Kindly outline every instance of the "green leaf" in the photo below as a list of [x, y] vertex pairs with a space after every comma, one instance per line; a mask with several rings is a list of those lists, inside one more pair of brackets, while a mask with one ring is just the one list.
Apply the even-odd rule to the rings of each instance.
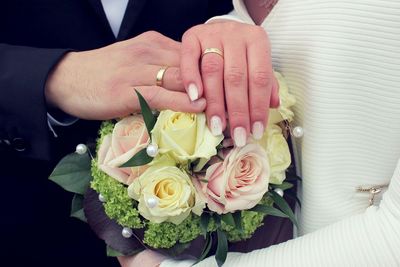
[[286, 190], [292, 188], [294, 185], [288, 182], [283, 182], [283, 183], [278, 185], [276, 184], [271, 184], [271, 187], [274, 188], [279, 188], [283, 190]]
[[223, 214], [222, 213], [221, 218], [224, 223], [233, 227], [235, 227], [235, 221], [233, 217], [232, 213], [225, 213], [227, 214]]
[[228, 243], [226, 235], [221, 229], [217, 229], [217, 235], [218, 241], [217, 248], [215, 256], [218, 266], [222, 266], [226, 260], [228, 251]]
[[241, 215], [241, 211], [236, 211], [238, 212], [233, 213], [233, 217], [235, 224], [235, 228], [241, 232], [242, 234], [243, 232], [243, 228]]
[[149, 135], [151, 138], [151, 132], [156, 122], [156, 118], [153, 114], [149, 106], [143, 96], [135, 89], [137, 95], [139, 100], [140, 105], [143, 118]]
[[217, 226], [217, 227], [221, 227], [221, 216], [215, 213], [213, 214], [213, 218]]
[[86, 216], [85, 216], [83, 208], [83, 199], [84, 199], [83, 195], [75, 194], [72, 201], [71, 207], [71, 211], [70, 216], [73, 217], [74, 217], [84, 222], [87, 222]]
[[212, 246], [213, 238], [212, 240], [212, 235], [209, 233], [206, 238], [206, 242], [202, 252], [199, 258], [198, 259], [193, 265], [195, 265], [201, 261], [206, 258]]
[[208, 213], [204, 212], [203, 212], [200, 218], [200, 226], [203, 236], [206, 237], [209, 222], [211, 218], [211, 217]]
[[281, 211], [273, 207], [259, 204], [254, 207], [248, 210], [251, 211], [262, 213], [269, 215], [286, 218], [288, 218], [288, 215], [287, 215]]
[[297, 228], [298, 226], [298, 224], [294, 214], [290, 207], [285, 200], [285, 199], [278, 194], [274, 191], [271, 191], [269, 192], [274, 202], [288, 217], [296, 226]]
[[295, 200], [301, 209], [301, 203], [300, 199], [296, 196], [296, 193], [293, 193], [290, 191], [286, 192], [285, 193], [286, 196]]
[[132, 158], [122, 165], [119, 167], [132, 167], [141, 166], [145, 165], [149, 163], [153, 160], [153, 158], [147, 155], [146, 148], [144, 148], [141, 150], [132, 157]]
[[75, 193], [83, 195], [88, 187], [91, 180], [92, 180], [91, 171], [91, 159], [87, 153], [80, 155], [76, 153], [72, 153], [64, 157], [57, 165], [51, 174], [49, 178], [52, 181], [56, 183], [66, 190]]
[[118, 251], [114, 249], [109, 246], [106, 247], [106, 252], [108, 257], [112, 257], [127, 256], [132, 256], [139, 253], [140, 252], [144, 250], [144, 248], [135, 250], [125, 255], [126, 254], [121, 253]]

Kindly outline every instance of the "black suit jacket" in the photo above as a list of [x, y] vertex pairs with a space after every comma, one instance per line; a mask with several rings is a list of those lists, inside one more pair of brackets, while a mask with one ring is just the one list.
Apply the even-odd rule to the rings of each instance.
[[[118, 37], [114, 37], [99, 0], [0, 0], [0, 189], [0, 239], [2, 243], [0, 265], [6, 266], [54, 266], [107, 266], [113, 262], [106, 260], [104, 254], [105, 248], [102, 242], [97, 240], [85, 224], [69, 217], [70, 195], [47, 180], [48, 175], [61, 156], [73, 152], [76, 144], [96, 138], [98, 123], [82, 120], [70, 127], [57, 127], [59, 138], [54, 138], [50, 132], [47, 123], [47, 109], [44, 97], [44, 88], [47, 76], [53, 67], [66, 52], [72, 50], [80, 51], [98, 48], [120, 40], [128, 39], [149, 30], [157, 31], [176, 40], [180, 39], [185, 30], [194, 25], [202, 23], [211, 16], [227, 13], [232, 9], [231, 0], [134, 0], [129, 2]], [[6, 265], [7, 259], [14, 260]]]

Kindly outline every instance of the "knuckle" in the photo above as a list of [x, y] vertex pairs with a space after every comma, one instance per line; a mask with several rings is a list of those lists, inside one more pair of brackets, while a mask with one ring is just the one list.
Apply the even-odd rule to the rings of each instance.
[[253, 25], [254, 33], [255, 33], [259, 35], [261, 35], [266, 36], [267, 34], [266, 30], [261, 26], [257, 25], [255, 25], [254, 27]]
[[223, 104], [222, 100], [218, 99], [218, 98], [213, 96], [209, 94], [206, 95], [207, 103], [207, 108], [210, 108], [214, 110], [216, 109], [220, 110], [219, 109], [223, 108]]
[[246, 77], [246, 74], [244, 70], [238, 67], [231, 67], [227, 72], [226, 76], [225, 78], [227, 83], [232, 86], [238, 86], [242, 85], [245, 81]]
[[146, 38], [147, 39], [151, 40], [152, 41], [157, 41], [161, 39], [162, 37], [163, 36], [159, 33], [155, 31], [148, 31], [143, 34]]
[[133, 49], [135, 56], [144, 57], [149, 56], [151, 53], [151, 48], [148, 46], [140, 44], [137, 44]]
[[172, 74], [172, 76], [175, 82], [176, 81], [178, 83], [182, 83], [182, 78], [180, 69], [175, 69]]
[[235, 21], [228, 21], [226, 22], [217, 24], [225, 28], [227, 29], [225, 30], [232, 31], [237, 31], [239, 23], [240, 24], [242, 24]]
[[211, 27], [207, 24], [198, 24], [200, 25], [196, 25], [191, 28], [188, 32], [192, 34], [196, 35], [200, 33], [206, 29], [207, 29]]
[[254, 106], [256, 107], [252, 107], [251, 112], [251, 116], [252, 118], [257, 120], [258, 119], [265, 118], [265, 117], [267, 113], [267, 109], [265, 105], [265, 107], [259, 106]]
[[214, 74], [219, 73], [222, 71], [222, 64], [217, 58], [208, 56], [202, 63], [201, 66], [202, 73], [206, 75], [210, 75]]
[[229, 112], [228, 111], [230, 118], [234, 121], [242, 121], [247, 118], [248, 118], [248, 113], [243, 110], [241, 110], [235, 109], [237, 110], [233, 110]]
[[195, 27], [193, 27], [191, 28], [184, 33], [182, 37], [182, 42], [184, 42], [189, 39], [193, 38], [195, 34], [194, 31], [195, 33]]
[[272, 80], [271, 75], [269, 72], [265, 71], [256, 71], [252, 73], [250, 79], [253, 83], [255, 86], [259, 87], [263, 87], [263, 88], [267, 87], [272, 84]]

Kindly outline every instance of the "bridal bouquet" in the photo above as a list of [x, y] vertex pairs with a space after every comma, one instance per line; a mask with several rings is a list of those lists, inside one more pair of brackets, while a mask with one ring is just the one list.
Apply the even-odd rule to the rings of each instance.
[[287, 127], [293, 116], [290, 106], [294, 105], [294, 97], [288, 93], [287, 86], [280, 75], [276, 74], [280, 84], [281, 106], [277, 109], [271, 109], [269, 123], [261, 140], [248, 139], [248, 144], [243, 147], [233, 147], [231, 138], [222, 136], [213, 136], [207, 126], [205, 114], [193, 114], [163, 110], [159, 114], [152, 112], [141, 95], [137, 92], [141, 107], [141, 114], [137, 114], [114, 121], [105, 121], [101, 126], [97, 143], [93, 147], [92, 154], [90, 144], [81, 144], [77, 146], [77, 151], [63, 158], [49, 178], [75, 194], [72, 204], [71, 215], [87, 222], [100, 238], [105, 240], [110, 255], [132, 255], [146, 248], [154, 249], [172, 256], [195, 256], [199, 261], [207, 256], [214, 246], [216, 262], [220, 265], [224, 263], [228, 250], [228, 243], [248, 239], [262, 223], [265, 215], [286, 217], [296, 223], [292, 210], [283, 198], [283, 191], [291, 187], [291, 183], [285, 181], [287, 169], [291, 163], [291, 157], [287, 141], [288, 135]]

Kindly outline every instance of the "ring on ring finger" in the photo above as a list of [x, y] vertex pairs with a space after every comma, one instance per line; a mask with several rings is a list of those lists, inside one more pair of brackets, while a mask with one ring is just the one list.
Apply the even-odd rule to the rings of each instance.
[[202, 59], [206, 54], [208, 54], [212, 53], [217, 54], [223, 58], [224, 58], [223, 52], [219, 49], [218, 48], [210, 47], [211, 48], [207, 48], [203, 51], [202, 55]]
[[163, 83], [163, 78], [165, 73], [168, 68], [168, 66], [166, 66], [162, 67], [157, 73], [156, 78], [156, 85], [162, 87]]

